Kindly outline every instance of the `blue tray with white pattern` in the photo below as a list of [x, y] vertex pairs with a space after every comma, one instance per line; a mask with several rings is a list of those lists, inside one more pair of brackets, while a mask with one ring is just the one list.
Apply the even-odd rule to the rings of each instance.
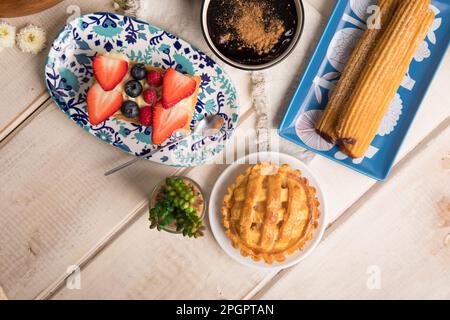
[[381, 124], [377, 134], [365, 156], [358, 159], [353, 159], [340, 152], [338, 147], [325, 141], [315, 132], [314, 127], [321, 116], [347, 62], [355, 45], [365, 30], [369, 6], [376, 4], [377, 0], [338, 0], [333, 13], [315, 52], [292, 99], [279, 129], [280, 136], [319, 154], [375, 179], [380, 180], [386, 179], [392, 167], [398, 152], [434, 76], [448, 48], [450, 41], [450, 2], [446, 0], [432, 0], [431, 8], [436, 14], [436, 18], [426, 37], [417, 51], [406, 75]]

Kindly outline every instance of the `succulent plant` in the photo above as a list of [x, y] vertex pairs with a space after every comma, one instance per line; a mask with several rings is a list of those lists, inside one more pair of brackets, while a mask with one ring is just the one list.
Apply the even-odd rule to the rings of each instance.
[[154, 229], [161, 230], [168, 226], [175, 220], [176, 225], [176, 230], [185, 236], [198, 238], [204, 235], [204, 227], [202, 219], [199, 217], [196, 209], [193, 205], [195, 201], [195, 196], [193, 190], [180, 178], [167, 178], [166, 183], [158, 197], [156, 205], [150, 209], [150, 214], [149, 219], [151, 223], [149, 228]]

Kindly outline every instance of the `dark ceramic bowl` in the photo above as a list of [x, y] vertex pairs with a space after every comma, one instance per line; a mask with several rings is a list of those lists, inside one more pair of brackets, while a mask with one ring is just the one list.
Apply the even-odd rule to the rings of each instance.
[[245, 70], [253, 71], [267, 69], [281, 62], [290, 55], [298, 43], [302, 33], [304, 25], [304, 9], [302, 0], [294, 0], [297, 19], [297, 25], [296, 23], [294, 34], [290, 43], [282, 52], [275, 56], [272, 60], [264, 62], [260, 64], [246, 64], [232, 59], [224, 54], [217, 48], [212, 39], [208, 27], [208, 8], [211, 0], [204, 0], [203, 2], [201, 20], [203, 34], [210, 48], [221, 60], [234, 67]]

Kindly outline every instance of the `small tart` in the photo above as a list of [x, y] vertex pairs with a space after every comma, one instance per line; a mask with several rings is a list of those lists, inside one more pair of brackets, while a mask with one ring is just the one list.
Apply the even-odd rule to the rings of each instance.
[[222, 223], [226, 230], [226, 235], [231, 240], [233, 247], [240, 250], [241, 255], [245, 257], [250, 256], [256, 261], [263, 260], [268, 264], [285, 261], [286, 257], [304, 248], [305, 244], [312, 239], [313, 233], [317, 227], [320, 214], [319, 209], [319, 202], [316, 196], [316, 189], [309, 185], [308, 180], [301, 176], [301, 171], [292, 169], [288, 164], [280, 166], [270, 163], [261, 163], [250, 168], [243, 174], [237, 177], [234, 183], [228, 188], [228, 192], [224, 199], [224, 205], [222, 209], [223, 218]]

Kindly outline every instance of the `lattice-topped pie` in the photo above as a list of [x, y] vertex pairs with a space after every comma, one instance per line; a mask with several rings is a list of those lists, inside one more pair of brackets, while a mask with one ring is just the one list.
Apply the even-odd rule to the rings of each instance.
[[228, 188], [228, 193], [224, 198], [224, 205], [222, 209], [223, 217], [223, 224], [226, 229], [226, 234], [231, 240], [234, 247], [240, 250], [242, 256], [250, 256], [257, 261], [263, 259], [268, 265], [275, 261], [283, 262], [287, 256], [303, 248], [313, 235], [313, 231], [317, 228], [319, 215], [319, 202], [316, 196], [316, 189], [310, 186], [308, 180], [301, 176], [300, 171], [294, 170], [288, 165], [280, 166], [268, 163], [262, 163], [249, 168], [244, 174], [237, 177], [235, 183]]

